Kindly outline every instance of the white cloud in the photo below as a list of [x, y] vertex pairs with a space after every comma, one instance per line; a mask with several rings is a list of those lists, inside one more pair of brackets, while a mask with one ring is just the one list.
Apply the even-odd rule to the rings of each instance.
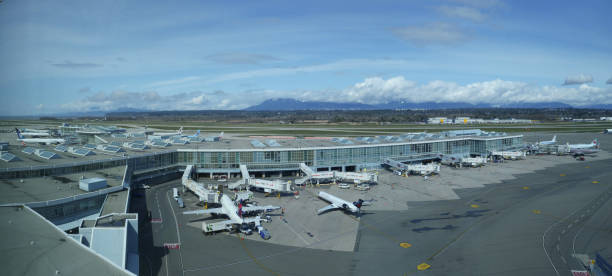
[[44, 105], [42, 103], [36, 106], [37, 111], [38, 110], [42, 110], [44, 107]]
[[198, 91], [165, 95], [161, 95], [156, 92], [130, 92], [126, 91], [100, 92], [61, 106], [65, 111], [81, 111], [98, 110], [109, 111], [121, 108], [130, 108], [152, 110], [190, 110], [213, 109], [219, 110], [236, 109], [241, 109], [258, 104], [268, 99], [279, 98], [290, 98], [306, 101], [355, 102], [369, 104], [379, 104], [397, 101], [416, 102], [465, 102], [474, 104], [483, 103], [498, 105], [514, 103], [561, 102], [578, 106], [592, 104], [612, 104], [612, 87], [604, 88], [596, 87], [585, 84], [577, 86], [538, 86], [522, 82], [508, 81], [499, 79], [462, 85], [456, 83], [438, 80], [420, 84], [400, 76], [391, 78], [371, 77], [339, 91], [327, 90], [304, 91], [300, 90], [250, 90], [238, 92], [213, 91], [209, 92], [202, 92]]
[[580, 84], [589, 83], [593, 82], [593, 77], [589, 75], [581, 74], [577, 75], [575, 75], [566, 77], [565, 81], [564, 81], [563, 85], [569, 85]]
[[435, 23], [432, 23], [421, 26], [411, 26], [400, 28], [393, 30], [394, 34], [401, 38], [417, 45], [438, 44], [453, 44], [465, 41], [469, 37], [465, 31], [456, 26], [446, 23], [439, 22]]
[[[334, 99], [346, 99], [346, 101], [374, 104], [386, 103], [393, 101], [424, 102], [466, 102], [475, 104], [479, 103], [500, 104], [524, 102], [528, 103], [543, 102], [562, 102], [574, 105], [584, 105], [598, 103], [612, 103], [612, 97], [607, 96], [612, 93], [612, 89], [606, 89], [583, 84], [577, 87], [536, 86], [521, 82], [507, 81], [498, 79], [490, 81], [479, 82], [463, 85], [439, 80], [420, 85], [400, 77], [386, 79], [376, 77], [368, 78], [357, 84], [340, 92], [340, 95], [334, 95]], [[325, 100], [324, 96], [317, 100]]]
[[192, 98], [190, 102], [191, 103], [195, 105], [201, 105], [204, 101], [204, 95], [199, 95], [199, 96]]
[[610, 77], [606, 82], [606, 84], [612, 84], [612, 77]]
[[450, 6], [444, 5], [436, 8], [436, 10], [448, 16], [452, 17], [456, 17], [470, 20], [479, 22], [485, 19], [485, 15], [479, 10], [475, 8], [462, 6]]

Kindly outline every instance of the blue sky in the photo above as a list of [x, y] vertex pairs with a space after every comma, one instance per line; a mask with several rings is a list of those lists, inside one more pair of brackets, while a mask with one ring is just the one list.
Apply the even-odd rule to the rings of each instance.
[[7, 1], [0, 2], [0, 109], [0, 115], [26, 115], [127, 108], [163, 110], [212, 109], [237, 109], [260, 103], [266, 99], [286, 97], [307, 100], [377, 103], [392, 101], [421, 101], [491, 103], [558, 101], [576, 105], [612, 102], [612, 22], [610, 1], [511, 1], [489, 0], [403, 1], [247, 1], [242, 2], [182, 1], [177, 5], [152, 1]]

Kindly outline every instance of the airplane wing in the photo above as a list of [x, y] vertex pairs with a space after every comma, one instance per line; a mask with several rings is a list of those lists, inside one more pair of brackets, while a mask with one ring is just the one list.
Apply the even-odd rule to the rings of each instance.
[[282, 208], [279, 206], [267, 205], [265, 206], [248, 206], [242, 207], [242, 211], [245, 212], [253, 212], [257, 211], [266, 212], [279, 209]]
[[331, 204], [327, 206], [318, 210], [317, 213], [319, 215], [328, 211], [340, 208], [340, 207], [337, 206], [333, 204]]
[[221, 214], [223, 213], [222, 208], [209, 208], [211, 209], [207, 209], [190, 211], [183, 212], [183, 214], [189, 214], [187, 215], [194, 214]]

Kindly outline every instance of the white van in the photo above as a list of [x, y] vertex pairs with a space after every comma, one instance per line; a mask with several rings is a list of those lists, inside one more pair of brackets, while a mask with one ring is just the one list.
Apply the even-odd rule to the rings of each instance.
[[173, 198], [176, 200], [178, 200], [179, 197], [178, 188], [173, 188]]

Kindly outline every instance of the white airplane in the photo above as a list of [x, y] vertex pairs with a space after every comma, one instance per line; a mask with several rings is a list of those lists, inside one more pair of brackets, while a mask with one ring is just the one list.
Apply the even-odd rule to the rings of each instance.
[[359, 214], [362, 205], [370, 205], [370, 203], [358, 198], [358, 201], [352, 203], [325, 192], [321, 190], [318, 195], [321, 198], [331, 203], [331, 204], [325, 207], [318, 210], [317, 213], [319, 215], [326, 212], [337, 209], [342, 209], [346, 211], [349, 211], [355, 214]]
[[208, 136], [204, 138], [204, 141], [209, 142], [219, 141], [223, 138], [224, 132], [222, 132], [217, 136]]
[[25, 143], [37, 143], [49, 145], [50, 144], [61, 144], [65, 143], [65, 140], [60, 138], [24, 138], [19, 130], [20, 129], [15, 128], [18, 138], [17, 140], [22, 142]]
[[556, 139], [557, 135], [553, 136], [552, 140], [546, 141], [541, 141], [537, 143], [540, 145], [552, 145], [556, 143]]
[[49, 137], [50, 135], [48, 131], [39, 130], [33, 129], [24, 129], [21, 133], [22, 136], [25, 137]]
[[230, 219], [224, 223], [241, 224], [254, 222], [257, 225], [259, 225], [261, 220], [259, 216], [254, 217], [250, 218], [243, 218], [243, 213], [262, 212], [267, 212], [282, 208], [279, 206], [268, 205], [266, 206], [243, 206], [240, 204], [236, 205], [226, 194], [223, 194], [220, 202], [222, 206], [219, 208], [213, 208], [201, 210], [189, 211], [183, 212], [183, 214], [208, 214], [225, 215]]
[[156, 132], [153, 134], [157, 135], [162, 136], [173, 136], [182, 135], [183, 127], [181, 126], [179, 130], [177, 131], [179, 132], [167, 133]]
[[197, 130], [195, 134], [194, 135], [184, 136], [187, 138], [195, 138], [199, 136], [200, 132], [200, 130]]
[[567, 147], [571, 150], [572, 149], [595, 149], [599, 148], [599, 144], [596, 138], [589, 144], [571, 144], [567, 143]]

